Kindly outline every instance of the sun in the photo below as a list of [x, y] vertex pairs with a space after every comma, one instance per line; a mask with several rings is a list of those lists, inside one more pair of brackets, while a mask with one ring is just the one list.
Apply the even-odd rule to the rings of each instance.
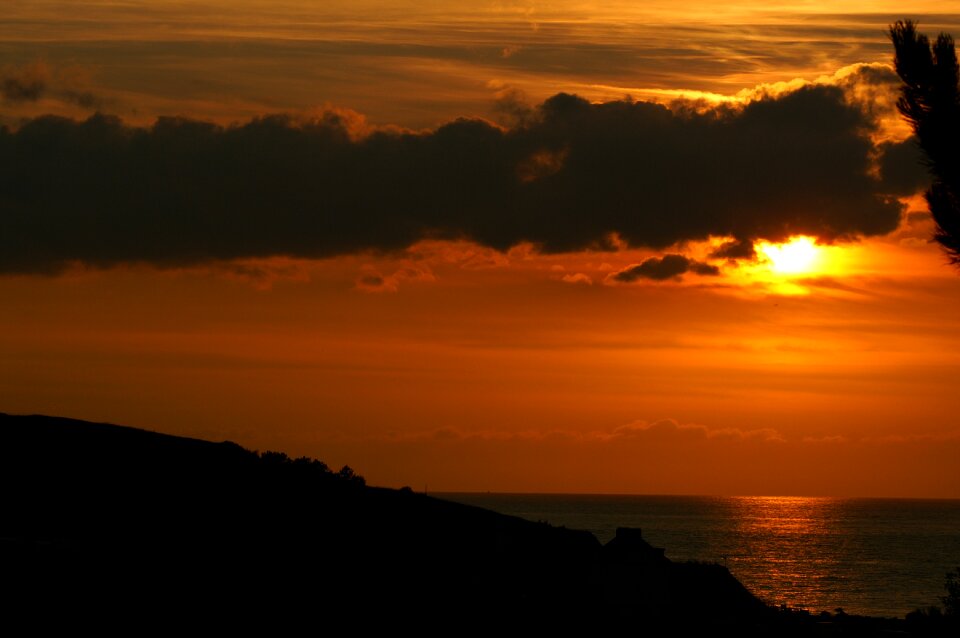
[[797, 236], [784, 243], [776, 244], [765, 242], [758, 242], [755, 247], [758, 253], [766, 257], [769, 262], [772, 271], [779, 274], [791, 275], [808, 273], [817, 269], [821, 250], [816, 244], [814, 238], [807, 236]]

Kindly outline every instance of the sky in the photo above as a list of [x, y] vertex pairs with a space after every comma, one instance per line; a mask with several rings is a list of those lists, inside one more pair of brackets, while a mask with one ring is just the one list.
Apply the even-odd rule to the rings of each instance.
[[915, 18], [925, 33], [960, 32], [957, 4], [872, 2], [608, 2], [282, 1], [180, 2], [12, 0], [0, 24], [0, 412], [69, 416], [306, 455], [354, 468], [372, 484], [443, 491], [960, 497], [960, 392], [960, 273], [937, 246], [922, 193], [930, 182], [908, 128], [894, 109], [899, 86], [885, 29], [897, 19]]

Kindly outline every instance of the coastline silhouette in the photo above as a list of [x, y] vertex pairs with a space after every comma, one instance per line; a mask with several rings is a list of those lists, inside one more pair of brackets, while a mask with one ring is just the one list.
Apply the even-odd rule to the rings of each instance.
[[349, 621], [356, 627], [416, 626], [426, 630], [511, 628], [515, 632], [549, 629], [731, 630], [744, 635], [813, 635], [827, 625], [838, 635], [875, 635], [917, 626], [931, 636], [946, 629], [945, 616], [916, 615], [909, 621], [769, 608], [743, 587], [723, 565], [673, 562], [644, 539], [640, 529], [623, 528], [604, 546], [590, 533], [525, 520], [400, 489], [372, 488], [348, 466], [334, 473], [322, 462], [275, 452], [255, 453], [230, 442], [216, 443], [64, 418], [0, 415], [0, 469], [6, 508], [0, 533], [8, 612], [93, 623], [148, 622], [168, 626], [197, 618], [229, 627], [274, 620], [290, 627], [316, 622]]

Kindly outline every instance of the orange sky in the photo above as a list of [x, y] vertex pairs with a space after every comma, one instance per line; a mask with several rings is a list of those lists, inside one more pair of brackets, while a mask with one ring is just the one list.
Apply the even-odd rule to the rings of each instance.
[[[428, 239], [383, 252], [376, 243], [328, 254], [285, 254], [285, 250], [154, 257], [152, 253], [76, 257], [65, 270], [16, 264], [0, 275], [0, 412], [53, 414], [119, 423], [319, 457], [334, 466], [348, 463], [374, 484], [445, 490], [960, 497], [960, 394], [960, 274], [928, 239], [932, 230], [921, 199], [899, 195], [905, 207], [895, 230], [855, 230], [822, 240], [812, 270], [782, 275], [766, 257], [727, 259], [714, 255], [725, 238], [699, 232], [666, 247], [615, 237], [605, 246], [576, 246], [545, 252], [523, 241], [503, 250], [465, 226], [462, 238]], [[86, 3], [80, 7], [34, 0], [13, 3], [0, 36], [0, 75], [36, 92], [2, 93], [0, 121], [14, 131], [44, 113], [83, 119], [98, 109], [141, 127], [166, 114], [229, 123], [273, 112], [315, 118], [334, 109], [348, 119], [353, 143], [388, 125], [427, 132], [457, 117], [482, 118], [503, 127], [517, 126], [505, 106], [531, 108], [558, 92], [576, 93], [594, 102], [707, 97], [697, 108], [777, 100], [804, 86], [826, 91], [840, 86], [847, 101], [879, 124], [861, 135], [872, 144], [903, 140], [908, 133], [892, 112], [890, 84], [867, 82], [892, 57], [882, 29], [900, 16], [894, 3], [829, 3], [753, 3], [604, 3], [600, 9], [569, 2], [380, 2]], [[518, 181], [543, 183], [573, 166], [578, 146], [531, 156], [515, 168]], [[948, 2], [913, 4], [923, 30], [960, 29]], [[668, 255], [684, 255], [686, 272], [651, 279], [639, 265]], [[788, 189], [770, 199], [788, 209], [800, 194]]]

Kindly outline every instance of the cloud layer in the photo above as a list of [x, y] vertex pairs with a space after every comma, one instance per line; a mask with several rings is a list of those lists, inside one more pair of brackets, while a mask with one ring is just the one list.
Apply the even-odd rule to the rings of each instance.
[[[850, 0], [831, 3], [828, 11], [818, 4], [790, 2], [719, 3], [714, 1], [585, 3], [575, 0], [450, 3], [407, 0], [325, 0], [321, 2], [271, 2], [240, 0], [231, 4], [231, 11], [210, 10], [211, 2], [123, 3], [111, 1], [75, 2], [49, 0], [17, 3], [16, 16], [1, 35], [0, 64], [21, 64], [38, 56], [52, 64], [79, 64], [95, 71], [98, 93], [113, 109], [144, 124], [158, 115], [194, 114], [226, 122], [277, 109], [307, 109], [329, 101], [359, 109], [377, 122], [431, 127], [455, 114], [486, 115], [492, 91], [514, 86], [540, 101], [560, 90], [575, 91], [597, 102], [629, 95], [659, 99], [699, 91], [726, 96], [763, 84], [794, 78], [814, 79], [825, 71], [863, 62], [890, 62], [893, 52], [885, 32], [891, 21], [904, 17], [902, 3]], [[960, 33], [960, 16], [941, 0], [912, 1], [908, 16], [949, 33]], [[23, 102], [11, 120], [42, 113]]]
[[[74, 261], [103, 266], [132, 261], [168, 265], [264, 256], [325, 257], [368, 250], [392, 252], [425, 238], [466, 239], [501, 250], [527, 241], [550, 253], [614, 246], [613, 235], [629, 246], [659, 249], [712, 236], [775, 240], [802, 233], [832, 240], [887, 233], [896, 227], [902, 207], [889, 196], [906, 178], [891, 174], [882, 182], [870, 176], [872, 119], [833, 86], [813, 84], [784, 95], [759, 99], [738, 110], [724, 107], [706, 110], [629, 101], [594, 104], [571, 94], [554, 95], [506, 130], [484, 121], [461, 119], [427, 132], [367, 129], [350, 113], [330, 112], [308, 122], [285, 116], [261, 117], [243, 125], [225, 128], [205, 122], [164, 118], [148, 129], [128, 127], [116, 118], [98, 115], [82, 122], [45, 116], [0, 133], [0, 163], [9, 169], [0, 174], [0, 272], [55, 272]], [[659, 276], [666, 266], [661, 262], [646, 268]]]

